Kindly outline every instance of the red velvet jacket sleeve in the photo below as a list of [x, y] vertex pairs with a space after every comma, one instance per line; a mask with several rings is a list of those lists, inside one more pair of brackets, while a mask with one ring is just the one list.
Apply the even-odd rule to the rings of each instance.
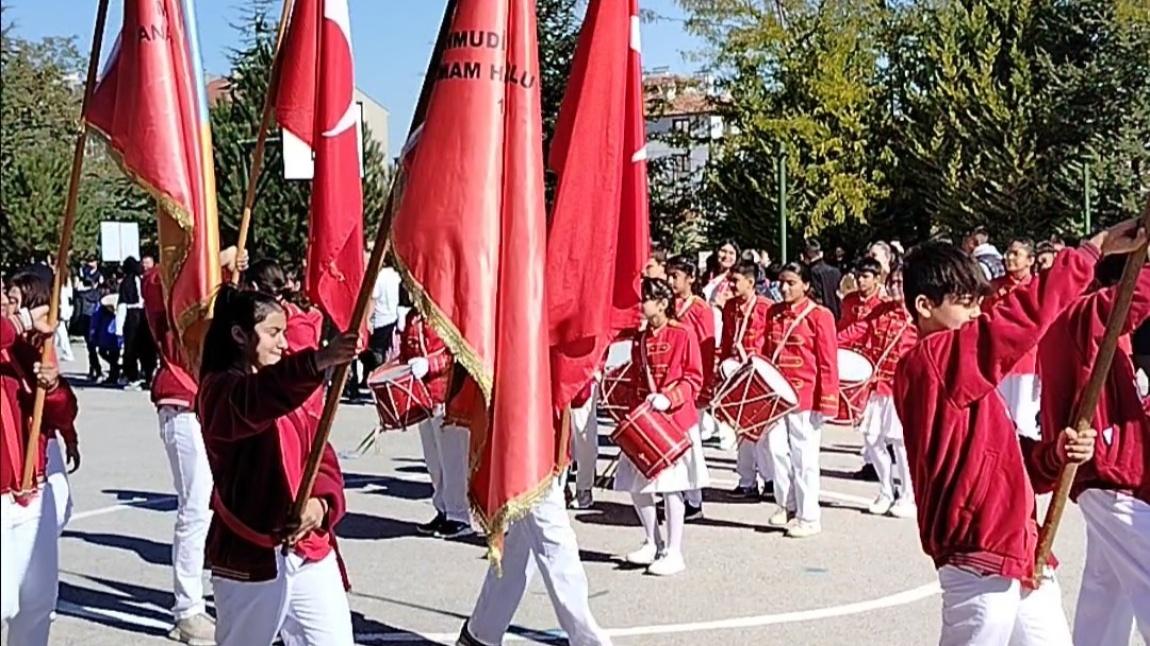
[[7, 315], [0, 317], [0, 351], [7, 350], [13, 346], [18, 336], [18, 329], [16, 324]]
[[74, 445], [78, 440], [75, 428], [75, 421], [78, 415], [78, 403], [73, 390], [65, 379], [61, 377], [56, 388], [46, 394], [45, 401], [43, 423], [45, 428], [55, 430], [61, 434], [67, 445]]
[[344, 490], [344, 481], [337, 455], [329, 442], [325, 447], [313, 492], [313, 496], [323, 498], [328, 505], [327, 526], [329, 530], [335, 527], [346, 514], [346, 500]]
[[314, 350], [306, 350], [284, 358], [278, 363], [246, 376], [232, 373], [209, 376], [201, 387], [200, 405], [202, 418], [204, 408], [219, 413], [219, 407], [225, 407], [232, 423], [206, 425], [204, 431], [216, 440], [233, 441], [276, 429], [276, 419], [302, 406], [322, 383], [323, 374], [317, 369]]
[[950, 333], [931, 335], [932, 349], [930, 355], [944, 384], [950, 384], [949, 396], [955, 407], [964, 408], [992, 392], [1019, 360], [1037, 345], [1046, 331], [1068, 307], [1092, 282], [1096, 263], [1100, 255], [1096, 247], [1087, 243], [1080, 248], [1059, 254], [1053, 266], [1030, 284], [1015, 290], [1006, 296], [992, 309], [970, 323]]
[[835, 322], [830, 310], [820, 307], [810, 314], [815, 331], [814, 351], [816, 367], [818, 372], [815, 383], [815, 402], [816, 410], [826, 417], [830, 418], [838, 414], [840, 388], [837, 361], [837, 344]]

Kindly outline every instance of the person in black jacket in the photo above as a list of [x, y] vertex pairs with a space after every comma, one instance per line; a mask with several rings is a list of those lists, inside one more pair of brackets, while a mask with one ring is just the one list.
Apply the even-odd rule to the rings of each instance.
[[812, 275], [811, 294], [817, 302], [828, 308], [834, 316], [836, 321], [841, 317], [841, 300], [838, 291], [842, 278], [842, 274], [838, 269], [826, 262], [820, 243], [815, 239], [811, 239], [806, 242], [803, 254], [805, 262], [810, 269]]

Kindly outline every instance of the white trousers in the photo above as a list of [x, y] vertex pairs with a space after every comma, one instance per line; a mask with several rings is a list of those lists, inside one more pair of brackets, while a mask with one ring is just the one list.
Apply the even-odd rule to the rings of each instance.
[[766, 448], [765, 432], [758, 442], [742, 439], [738, 440], [736, 468], [739, 486], [743, 488], [748, 488], [756, 486], [760, 477], [764, 483], [773, 481], [774, 468]]
[[467, 493], [469, 466], [469, 430], [444, 423], [442, 415], [437, 415], [419, 424], [419, 431], [426, 464], [433, 488], [433, 505], [437, 511], [444, 514], [449, 521], [470, 523], [470, 517]]
[[[893, 501], [897, 490], [898, 497], [908, 503], [914, 502], [907, 451], [903, 439], [903, 428], [896, 411], [892, 397], [887, 395], [873, 395], [866, 404], [860, 425], [864, 441], [864, 448], [868, 463], [874, 465], [879, 480], [880, 497]], [[888, 446], [894, 449], [895, 463], [893, 464]]]
[[571, 409], [571, 437], [573, 458], [578, 467], [576, 474], [576, 491], [589, 491], [593, 488], [596, 473], [598, 454], [598, 385], [593, 383], [591, 396], [583, 406]]
[[512, 524], [505, 538], [501, 577], [489, 569], [474, 610], [467, 624], [467, 632], [479, 642], [492, 646], [501, 644], [530, 581], [537, 570], [541, 573], [560, 625], [566, 633], [571, 646], [607, 646], [612, 643], [596, 622], [590, 610], [587, 578], [581, 562], [575, 534], [566, 511], [563, 490], [563, 478], [556, 480], [544, 499], [534, 506], [529, 514]]
[[1060, 588], [1054, 577], [1046, 578], [1037, 590], [1024, 590], [1018, 580], [992, 575], [982, 575], [963, 568], [944, 566], [939, 571], [939, 581], [943, 591], [941, 646], [1072, 646], [1071, 637], [1061, 602]]
[[213, 481], [199, 422], [195, 412], [182, 407], [166, 405], [158, 409], [160, 434], [168, 459], [178, 503], [172, 546], [173, 576], [175, 603], [172, 614], [177, 621], [206, 612], [203, 577], [205, 544], [212, 516], [210, 503]]
[[819, 500], [821, 471], [820, 466], [821, 422], [817, 423], [811, 411], [788, 413], [763, 435], [759, 444], [765, 443], [772, 466], [775, 500], [782, 506], [786, 500], [787, 507], [794, 499], [796, 516], [800, 521], [819, 522], [821, 518]]
[[47, 440], [45, 474], [47, 487], [51, 487], [57, 525], [58, 535], [62, 533], [72, 514], [73, 506], [63, 441], [54, 437]]
[[74, 355], [71, 346], [69, 335], [65, 321], [61, 318], [57, 326], [54, 336], [54, 342], [60, 361], [74, 361]]
[[1011, 416], [1019, 435], [1034, 440], [1041, 439], [1037, 420], [1040, 410], [1040, 401], [1041, 391], [1039, 379], [1036, 375], [1009, 375], [999, 383], [998, 390], [1005, 402], [1007, 410]]
[[59, 532], [52, 489], [45, 486], [25, 507], [15, 502], [9, 493], [0, 498], [0, 618], [8, 625], [8, 646], [46, 646], [49, 642], [51, 615], [56, 606], [58, 590], [58, 544]]
[[216, 577], [212, 579], [217, 610], [216, 639], [218, 646], [270, 646], [278, 636], [286, 646], [352, 646], [354, 642], [349, 605], [334, 551], [318, 562], [306, 562], [294, 552], [285, 556], [281, 549], [276, 549], [278, 574], [276, 579], [263, 582], [242, 582]]
[[1144, 640], [1150, 645], [1150, 505], [1127, 494], [1090, 488], [1079, 496], [1078, 504], [1086, 520], [1087, 532], [1087, 556], [1075, 615], [1074, 642], [1077, 646], [1125, 646], [1131, 643], [1131, 630], [1137, 619], [1137, 627]]

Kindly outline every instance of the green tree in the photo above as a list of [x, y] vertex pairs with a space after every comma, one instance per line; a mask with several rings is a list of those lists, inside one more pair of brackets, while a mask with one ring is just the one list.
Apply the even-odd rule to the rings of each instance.
[[553, 135], [566, 86], [581, 24], [580, 0], [537, 0], [537, 28], [541, 73], [541, 99], [545, 148]]

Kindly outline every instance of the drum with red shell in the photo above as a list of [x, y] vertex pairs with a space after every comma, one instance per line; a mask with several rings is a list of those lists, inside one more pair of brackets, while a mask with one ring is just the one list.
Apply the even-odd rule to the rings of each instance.
[[773, 423], [796, 408], [799, 400], [794, 388], [770, 361], [760, 356], [752, 356], [737, 369], [719, 388], [713, 402], [713, 414], [718, 421], [733, 428], [738, 435], [752, 441], [757, 441]]
[[855, 427], [861, 422], [863, 412], [873, 388], [874, 364], [858, 351], [841, 348], [837, 352], [840, 386], [839, 412], [833, 421]]
[[421, 379], [416, 379], [407, 365], [401, 364], [390, 364], [378, 368], [369, 376], [368, 384], [373, 393], [382, 430], [401, 430], [420, 423], [433, 416], [434, 402], [425, 383]]
[[631, 350], [633, 343], [630, 339], [612, 343], [609, 347], [604, 369], [599, 406], [599, 410], [607, 417], [618, 424], [636, 407], [638, 397], [637, 393], [639, 373], [631, 360]]
[[648, 479], [654, 479], [665, 469], [673, 465], [690, 449], [691, 443], [689, 431], [676, 424], [671, 416], [666, 413], [654, 410], [649, 402], [644, 402], [629, 413], [619, 424], [610, 437], [641, 474]]

